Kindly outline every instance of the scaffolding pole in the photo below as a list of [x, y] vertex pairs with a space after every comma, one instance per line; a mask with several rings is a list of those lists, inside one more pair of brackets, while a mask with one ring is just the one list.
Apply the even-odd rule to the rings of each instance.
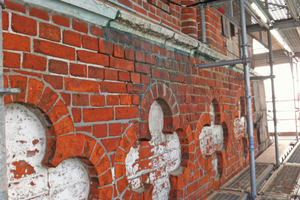
[[[278, 137], [277, 124], [276, 109], [275, 92], [274, 79], [275, 78], [271, 78], [272, 100], [273, 106], [273, 110], [274, 128], [275, 145], [276, 161], [276, 168], [279, 168], [280, 165], [280, 161], [279, 156], [280, 158], [279, 151], [279, 146]], [[270, 72], [270, 76], [273, 77], [274, 73], [273, 72], [273, 58], [272, 43], [272, 39], [270, 30], [267, 31], [268, 38], [269, 56]]]
[[295, 123], [296, 133], [296, 137], [297, 143], [299, 139], [298, 136], [298, 127], [297, 112], [298, 111], [297, 106], [296, 94], [295, 87], [295, 81], [294, 70], [293, 63], [293, 59], [290, 55], [290, 65], [292, 76], [293, 84], [293, 88], [294, 102], [295, 112], [294, 110], [295, 116]]
[[[249, 65], [248, 63], [244, 63], [243, 62], [244, 66], [245, 88], [247, 112], [248, 135], [249, 143], [249, 149], [248, 147], [249, 153], [250, 166], [251, 186], [251, 191], [250, 196], [252, 200], [256, 199], [256, 183], [255, 162], [255, 156], [254, 152], [255, 150], [254, 145], [253, 130], [252, 109], [251, 101], [250, 80], [249, 69]], [[248, 57], [248, 52], [247, 35], [246, 28], [245, 9], [244, 0], [240, 0], [241, 32], [242, 39], [242, 43], [241, 47], [243, 51], [243, 59], [247, 59]]]

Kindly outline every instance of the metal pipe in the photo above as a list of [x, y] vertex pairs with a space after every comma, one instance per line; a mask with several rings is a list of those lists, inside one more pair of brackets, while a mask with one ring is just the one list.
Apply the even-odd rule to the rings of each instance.
[[232, 60], [217, 62], [213, 63], [203, 64], [201, 63], [196, 65], [196, 67], [203, 69], [204, 68], [218, 67], [228, 65], [233, 65], [245, 63], [249, 63], [251, 60], [250, 58], [246, 58], [244, 59], [240, 59]]
[[[249, 152], [251, 183], [251, 192], [250, 196], [252, 200], [256, 199], [256, 182], [255, 163], [254, 144], [253, 131], [252, 108], [251, 101], [250, 80], [249, 69], [249, 65], [248, 63], [244, 63], [244, 68], [245, 88], [247, 112], [247, 116], [249, 147]], [[241, 19], [242, 43], [241, 47], [243, 48], [243, 58], [247, 59], [248, 58], [248, 54], [247, 33], [246, 28], [245, 9], [244, 0], [240, 0], [240, 13]]]
[[[275, 94], [274, 79], [275, 78], [271, 78], [272, 99], [273, 107], [273, 111], [274, 127], [275, 143], [276, 161], [276, 168], [279, 168], [280, 164], [280, 162], [279, 157], [280, 159], [279, 150], [278, 136], [277, 125], [276, 108]], [[272, 39], [270, 30], [268, 30], [267, 33], [268, 37], [269, 53], [270, 74], [270, 76], [273, 76], [273, 58], [272, 43]]]
[[206, 34], [205, 19], [205, 10], [203, 5], [200, 6], [200, 10], [201, 26], [201, 33], [202, 43], [207, 43], [206, 38]]
[[230, 16], [233, 17], [234, 16], [233, 13], [233, 8], [232, 1], [234, 0], [228, 0], [228, 7]]
[[[6, 144], [5, 129], [4, 108], [4, 94], [0, 95], [0, 199], [3, 200], [7, 200], [8, 198], [8, 188], [7, 171], [6, 150]], [[3, 47], [2, 26], [2, 10], [0, 7], [0, 88], [4, 88], [3, 77]]]
[[[272, 77], [270, 76], [253, 76], [249, 78], [251, 79], [249, 80], [263, 80], [271, 78]], [[238, 77], [235, 79], [239, 80], [243, 80], [245, 78], [241, 77]], [[271, 76], [274, 78], [275, 78], [275, 76]]]
[[295, 112], [294, 110], [295, 116], [295, 123], [296, 133], [296, 137], [297, 143], [299, 139], [298, 136], [298, 127], [297, 112], [298, 109], [297, 108], [296, 96], [295, 85], [294, 68], [293, 65], [293, 59], [290, 55], [289, 59], [290, 57], [290, 65], [292, 76], [293, 84], [293, 88], [294, 102]]

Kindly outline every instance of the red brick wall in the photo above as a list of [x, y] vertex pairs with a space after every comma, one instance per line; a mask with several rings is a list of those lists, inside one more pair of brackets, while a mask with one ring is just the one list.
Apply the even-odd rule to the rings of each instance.
[[[243, 82], [234, 78], [242, 74], [220, 67], [200, 70], [193, 66], [197, 63], [204, 62], [188, 54], [136, 36], [105, 27], [99, 28], [79, 20], [33, 8], [28, 5], [22, 5], [6, 1], [7, 8], [3, 13], [4, 80], [5, 87], [20, 88], [22, 93], [5, 97], [5, 103], [17, 102], [36, 107], [43, 111], [51, 124], [48, 128], [47, 138], [47, 152], [43, 163], [50, 167], [55, 167], [63, 160], [72, 157], [79, 157], [86, 165], [89, 171], [91, 182], [90, 199], [135, 199], [139, 198], [150, 199], [152, 186], [146, 186], [146, 192], [139, 194], [131, 191], [126, 177], [125, 158], [131, 146], [141, 141], [149, 140], [151, 136], [148, 127], [148, 117], [150, 106], [154, 100], [160, 101], [166, 115], [164, 133], [171, 133], [176, 130], [181, 140], [183, 174], [170, 176], [171, 186], [170, 199], [196, 199], [203, 198], [220, 187], [223, 183], [242, 169], [247, 163], [244, 154], [247, 138], [234, 139], [232, 119], [238, 116], [237, 103], [243, 93]], [[218, 106], [218, 121], [229, 131], [224, 143], [225, 151], [216, 152], [220, 164], [219, 170], [223, 174], [219, 180], [215, 180], [210, 158], [204, 159], [199, 146], [199, 135], [203, 126], [210, 123], [209, 106], [214, 99]], [[140, 3], [128, 1], [122, 2], [132, 6]], [[112, 168], [116, 179], [112, 178]]]

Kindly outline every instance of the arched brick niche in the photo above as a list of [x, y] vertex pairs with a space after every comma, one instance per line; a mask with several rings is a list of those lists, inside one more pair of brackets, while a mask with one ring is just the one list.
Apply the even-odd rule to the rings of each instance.
[[24, 105], [34, 111], [34, 112], [44, 123], [46, 138], [46, 146], [45, 155], [42, 163], [48, 167], [55, 168], [64, 161], [68, 159], [76, 158], [83, 162], [88, 171], [88, 176], [90, 181], [89, 199], [112, 199], [113, 190], [112, 181], [111, 163], [101, 143], [97, 142], [94, 138], [78, 132], [74, 132], [74, 127], [72, 118], [61, 95], [55, 91], [52, 87], [38, 79], [19, 75], [4, 75], [4, 87], [20, 88], [21, 93], [14, 95], [5, 95], [5, 104], [16, 103]]
[[197, 125], [196, 133], [195, 138], [196, 142], [197, 162], [198, 163], [200, 172], [202, 172], [201, 182], [198, 187], [204, 191], [208, 191], [212, 188], [213, 190], [217, 190], [225, 181], [225, 176], [227, 168], [227, 155], [230, 150], [230, 141], [231, 143], [230, 134], [230, 123], [229, 118], [223, 109], [222, 99], [218, 90], [210, 90], [207, 96], [206, 101], [206, 112], [201, 115]]
[[150, 108], [154, 101], [157, 101], [162, 108], [164, 116], [164, 120], [163, 133], [166, 134], [171, 134], [178, 128], [180, 123], [179, 112], [179, 106], [175, 96], [171, 90], [168, 86], [162, 83], [154, 83], [148, 88], [145, 94], [142, 99], [140, 108], [140, 112], [139, 116], [141, 120], [140, 127], [140, 133], [142, 137], [150, 139], [150, 135], [148, 121], [149, 114]]
[[232, 130], [233, 134], [233, 141], [235, 146], [236, 152], [239, 156], [240, 164], [245, 167], [248, 163], [248, 156], [249, 158], [248, 152], [246, 149], [248, 146], [247, 124], [246, 113], [246, 104], [245, 99], [243, 96], [242, 89], [240, 89], [237, 93], [235, 110], [233, 112], [233, 119], [231, 123]]
[[[124, 133], [117, 151], [114, 170], [115, 180], [116, 183], [115, 190], [117, 193], [116, 195], [123, 199], [152, 199], [153, 185], [149, 184], [143, 184], [147, 181], [148, 177], [147, 175], [141, 174], [141, 176], [135, 178], [139, 179], [141, 185], [144, 185], [138, 190], [134, 191], [131, 184], [135, 183], [130, 183], [128, 177], [127, 179], [126, 159], [131, 150], [137, 148], [141, 144], [141, 151], [143, 151], [143, 147], [149, 147], [149, 142], [148, 138], [143, 138], [139, 133], [139, 123], [135, 123], [130, 125]], [[141, 162], [141, 167], [144, 170], [150, 166], [144, 163], [149, 163], [149, 161]], [[148, 156], [147, 153], [152, 154], [148, 151], [144, 152], [146, 158]]]

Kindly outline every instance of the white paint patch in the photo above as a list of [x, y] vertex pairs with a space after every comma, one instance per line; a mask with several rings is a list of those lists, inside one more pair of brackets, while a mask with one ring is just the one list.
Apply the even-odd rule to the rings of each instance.
[[246, 118], [241, 116], [241, 105], [240, 100], [238, 103], [239, 117], [234, 119], [234, 135], [236, 139], [240, 139], [240, 137], [245, 135], [247, 128], [247, 123]]
[[5, 112], [6, 118], [5, 123], [8, 173], [7, 175], [9, 183], [8, 190], [10, 200], [24, 199], [53, 200], [67, 200], [71, 199], [78, 200], [87, 199], [89, 192], [89, 182], [88, 173], [84, 166], [79, 160], [74, 158], [63, 161], [57, 168], [46, 168], [41, 163], [45, 154], [46, 146], [46, 136], [44, 127], [38, 117], [23, 105], [15, 104], [10, 104], [5, 106]]
[[209, 126], [204, 126], [201, 133], [199, 138], [200, 140], [200, 147], [203, 155], [212, 155], [215, 151], [220, 150], [223, 148], [224, 138], [223, 133], [223, 129], [221, 125], [215, 125], [215, 114], [213, 104], [211, 104], [210, 107], [211, 125]]
[[[210, 109], [211, 125], [209, 126], [204, 126], [201, 133], [199, 137], [200, 141], [200, 145], [201, 151], [203, 155], [211, 155], [215, 153], [217, 151], [222, 149], [223, 147], [224, 142], [223, 127], [220, 125], [215, 125], [215, 114], [213, 104], [210, 105]], [[212, 165], [215, 167], [213, 168], [215, 171], [217, 175], [218, 173], [218, 168], [217, 170], [218, 165], [218, 161], [217, 156], [214, 155], [214, 157], [212, 160]]]
[[[177, 133], [175, 132], [172, 134], [166, 135], [162, 133], [163, 125], [163, 112], [161, 107], [158, 102], [154, 101], [154, 102], [151, 106], [149, 114], [149, 128], [152, 138], [153, 139], [149, 142], [150, 146], [150, 152], [153, 152], [153, 156], [140, 160], [139, 150], [142, 149], [140, 145], [136, 148], [131, 147], [130, 151], [127, 155], [125, 160], [126, 164], [126, 172], [128, 180], [134, 190], [139, 189], [143, 187], [142, 176], [147, 175], [148, 176], [145, 183], [154, 185], [153, 192], [153, 199], [158, 200], [168, 199], [170, 189], [169, 174], [173, 172], [179, 168], [181, 161], [181, 150], [179, 138]], [[150, 162], [151, 166], [148, 167], [148, 169], [141, 169], [138, 163], [143, 161]]]

